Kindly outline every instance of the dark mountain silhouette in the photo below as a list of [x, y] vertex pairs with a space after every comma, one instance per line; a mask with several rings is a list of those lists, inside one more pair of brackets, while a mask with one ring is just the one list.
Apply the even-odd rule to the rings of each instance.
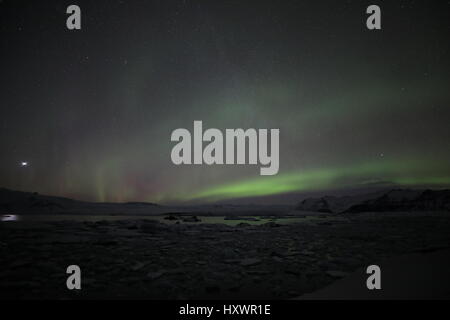
[[406, 211], [437, 211], [441, 210], [446, 211], [450, 210], [450, 190], [418, 190], [396, 189], [385, 192], [382, 191], [374, 193], [354, 196], [336, 197], [328, 196], [317, 198], [311, 198], [303, 200], [296, 208], [296, 210], [303, 211], [309, 211], [331, 213], [348, 213], [371, 212]]
[[387, 193], [382, 196], [372, 200], [368, 200], [360, 204], [354, 205], [345, 211], [346, 213], [365, 212], [407, 211], [436, 211], [441, 210], [450, 211], [450, 190], [443, 190], [439, 191], [427, 190], [420, 192], [416, 192], [404, 190], [394, 190]]
[[0, 188], [0, 214], [15, 214], [34, 213], [45, 214], [50, 213], [73, 214], [91, 214], [134, 214], [159, 212], [160, 205], [152, 203], [139, 202], [119, 203], [105, 203], [87, 202], [75, 200], [68, 198], [43, 195], [36, 193], [8, 190], [10, 189]]

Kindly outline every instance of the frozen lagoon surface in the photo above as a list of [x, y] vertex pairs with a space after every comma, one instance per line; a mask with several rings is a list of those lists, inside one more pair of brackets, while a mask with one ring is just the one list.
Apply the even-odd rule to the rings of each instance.
[[347, 217], [319, 214], [288, 216], [284, 215], [279, 217], [273, 216], [204, 216], [200, 215], [196, 216], [199, 221], [190, 221], [194, 215], [158, 215], [154, 216], [136, 215], [50, 215], [39, 215], [27, 214], [25, 215], [1, 215], [0, 222], [45, 222], [68, 221], [86, 221], [90, 222], [107, 221], [138, 220], [145, 220], [156, 221], [167, 224], [223, 224], [231, 226], [235, 226], [244, 223], [252, 225], [260, 225], [271, 222], [275, 222], [279, 224], [322, 222], [329, 221], [347, 221]]
[[[356, 214], [339, 216], [326, 215], [281, 217], [261, 216], [234, 217], [197, 215], [201, 222], [184, 222], [197, 220], [190, 213], [177, 216], [177, 220], [163, 219], [174, 215], [146, 216], [17, 215], [14, 221], [0, 221], [0, 298], [59, 299], [139, 298], [144, 299], [289, 299], [315, 292], [372, 264], [383, 266], [385, 260], [416, 252], [435, 252], [450, 247], [450, 220], [448, 214], [423, 212], [413, 213]], [[83, 290], [77, 293], [69, 291], [65, 286], [67, 265], [79, 264], [83, 275]], [[400, 287], [398, 292], [411, 292]], [[338, 292], [337, 297], [346, 298]], [[399, 293], [398, 298], [407, 297]]]

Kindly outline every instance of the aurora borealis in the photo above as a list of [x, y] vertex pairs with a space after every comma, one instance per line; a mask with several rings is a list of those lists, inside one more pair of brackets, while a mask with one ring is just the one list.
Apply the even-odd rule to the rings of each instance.
[[200, 199], [212, 201], [217, 200], [270, 195], [279, 194], [289, 192], [328, 190], [350, 187], [365, 186], [375, 183], [383, 184], [387, 182], [403, 186], [417, 186], [424, 185], [432, 187], [441, 186], [445, 186], [450, 184], [450, 175], [444, 176], [434, 172], [445, 172], [445, 166], [441, 168], [436, 168], [433, 170], [423, 170], [430, 162], [407, 162], [392, 163], [379, 161], [375, 163], [366, 163], [362, 165], [353, 165], [352, 167], [319, 169], [308, 171], [293, 172], [273, 178], [256, 178], [251, 180], [239, 182], [207, 189], [203, 191], [186, 196], [186, 199]]
[[[445, 187], [450, 185], [450, 100], [449, 3], [444, 1], [377, 1], [382, 10], [382, 30], [369, 31], [365, 27], [367, 1], [144, 1], [78, 1], [82, 14], [82, 30], [69, 32], [65, 27], [67, 1], [5, 1], [0, 1], [0, 80], [2, 89], [0, 93], [0, 187], [63, 196], [92, 201], [149, 201], [163, 203], [230, 201], [240, 198], [353, 188], [370, 185]], [[176, 128], [191, 127], [194, 120], [202, 120], [207, 128], [280, 128], [280, 167], [278, 175], [261, 178], [258, 167], [245, 165], [217, 166], [176, 166], [170, 161], [171, 133]]]

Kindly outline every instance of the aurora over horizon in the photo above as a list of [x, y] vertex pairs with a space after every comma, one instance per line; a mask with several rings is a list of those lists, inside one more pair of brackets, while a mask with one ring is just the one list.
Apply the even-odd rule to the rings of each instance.
[[[448, 39], [448, 3], [417, 1], [380, 2], [383, 12], [383, 30], [370, 31], [365, 28], [365, 8], [371, 2], [283, 1], [283, 5], [262, 1], [149, 1], [126, 4], [122, 1], [78, 1], [83, 13], [83, 28], [79, 31], [69, 32], [64, 25], [66, 3], [29, 3], [21, 9], [8, 0], [0, 1], [1, 102], [0, 113], [0, 187], [92, 201], [111, 202], [144, 201], [163, 203], [202, 203], [271, 196], [274, 204], [281, 200], [276, 196], [333, 190], [350, 190], [375, 186], [450, 188], [450, 47]], [[177, 128], [191, 128], [194, 120], [201, 120], [207, 128], [280, 128], [279, 174], [272, 176], [259, 176], [259, 165], [175, 165], [170, 161], [172, 131]]]

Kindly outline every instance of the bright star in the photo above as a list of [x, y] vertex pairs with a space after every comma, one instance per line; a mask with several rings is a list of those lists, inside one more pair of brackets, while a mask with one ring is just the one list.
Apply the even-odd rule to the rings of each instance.
[[21, 162], [21, 166], [24, 167], [28, 166], [28, 162]]

